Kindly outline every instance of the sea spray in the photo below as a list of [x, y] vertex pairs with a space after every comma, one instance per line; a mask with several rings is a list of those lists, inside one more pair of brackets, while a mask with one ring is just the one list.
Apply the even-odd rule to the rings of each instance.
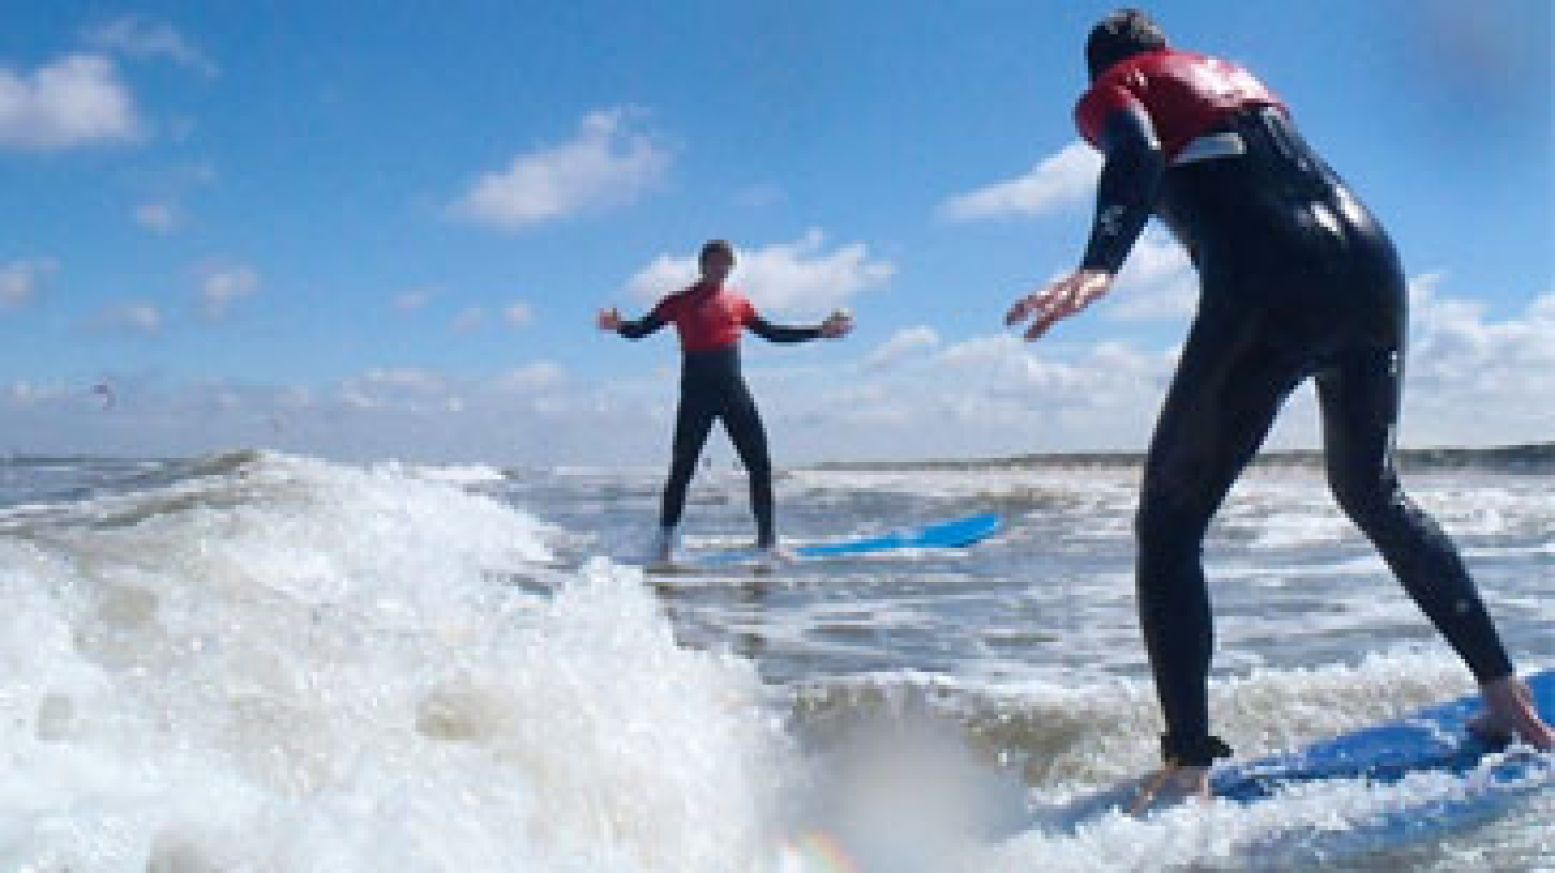
[[[542, 524], [507, 505], [390, 465], [361, 470], [282, 456], [258, 455], [69, 512], [37, 515], [0, 538], [0, 586], [10, 608], [0, 622], [5, 683], [0, 698], [8, 779], [0, 797], [0, 867], [91, 870], [212, 869], [719, 871], [765, 863], [785, 746], [780, 729], [759, 705], [761, 686], [749, 664], [723, 654], [683, 649], [640, 574], [599, 561], [575, 573], [552, 570]], [[515, 574], [545, 580], [550, 598], [502, 580]]]

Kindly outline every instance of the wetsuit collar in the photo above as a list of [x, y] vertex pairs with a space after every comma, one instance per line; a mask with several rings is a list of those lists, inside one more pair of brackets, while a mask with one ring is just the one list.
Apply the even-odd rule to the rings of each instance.
[[1092, 86], [1105, 80], [1123, 65], [1137, 62], [1143, 58], [1155, 55], [1170, 53], [1176, 50], [1168, 46], [1161, 48], [1138, 52], [1116, 61], [1103, 70], [1092, 82]]

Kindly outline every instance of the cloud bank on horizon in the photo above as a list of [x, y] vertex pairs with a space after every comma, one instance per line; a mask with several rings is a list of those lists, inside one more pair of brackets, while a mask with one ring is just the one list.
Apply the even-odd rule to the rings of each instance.
[[[658, 366], [627, 377], [591, 378], [554, 361], [536, 360], [479, 380], [416, 369], [374, 370], [322, 387], [245, 385], [218, 380], [197, 384], [172, 384], [133, 374], [112, 378], [118, 405], [106, 414], [84, 385], [14, 381], [0, 398], [12, 445], [24, 445], [28, 437], [73, 432], [76, 451], [132, 454], [193, 453], [235, 446], [260, 445], [354, 459], [392, 456], [432, 460], [490, 460], [535, 463], [656, 463], [666, 449], [675, 395], [671, 350], [660, 349]], [[947, 341], [930, 325], [902, 329], [877, 346], [852, 348], [842, 361], [817, 366], [788, 351], [752, 363], [746, 369], [785, 463], [856, 458], [910, 458], [1084, 450], [1138, 451], [1145, 443], [1177, 353], [1116, 340], [1073, 350], [1029, 344], [1003, 333]], [[1550, 439], [1548, 409], [1530, 401], [1555, 383], [1555, 292], [1544, 294], [1511, 318], [1491, 319], [1475, 302], [1443, 295], [1446, 276], [1428, 273], [1412, 282], [1414, 351], [1409, 364], [1401, 438], [1403, 445], [1475, 445], [1538, 442]], [[1295, 396], [1270, 445], [1289, 448], [1316, 445], [1319, 434], [1309, 390]], [[186, 424], [194, 415], [203, 423], [195, 433]], [[126, 321], [157, 316], [129, 312]]]

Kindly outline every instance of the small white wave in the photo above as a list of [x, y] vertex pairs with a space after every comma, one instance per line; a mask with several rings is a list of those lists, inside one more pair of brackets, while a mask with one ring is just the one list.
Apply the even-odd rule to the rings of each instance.
[[[0, 676], [0, 740], [7, 776], [0, 794], [0, 868], [122, 871], [131, 869], [724, 871], [766, 854], [785, 745], [773, 720], [759, 707], [760, 684], [746, 661], [677, 647], [671, 626], [639, 574], [599, 563], [569, 574], [547, 569], [543, 525], [499, 502], [389, 466], [360, 469], [263, 454], [173, 485], [115, 498], [107, 525], [104, 507], [0, 537]], [[487, 571], [544, 577], [554, 595], [539, 598]]]
[[462, 465], [407, 465], [403, 468], [408, 474], [427, 480], [467, 486], [485, 485], [506, 481], [507, 475], [499, 468], [476, 464]]

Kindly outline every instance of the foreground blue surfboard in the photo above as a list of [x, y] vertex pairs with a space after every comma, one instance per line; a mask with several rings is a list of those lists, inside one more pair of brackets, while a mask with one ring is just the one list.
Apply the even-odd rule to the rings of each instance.
[[[975, 544], [997, 533], [1003, 523], [997, 513], [983, 513], [953, 520], [894, 531], [885, 534], [826, 543], [801, 546], [792, 551], [801, 560], [858, 556], [897, 550], [916, 549], [964, 548]], [[737, 549], [689, 556], [676, 561], [683, 566], [702, 567], [725, 566], [747, 562], [759, 557], [760, 553], [752, 549]]]
[[[1294, 752], [1219, 768], [1211, 775], [1212, 790], [1219, 797], [1245, 802], [1260, 800], [1291, 784], [1332, 779], [1364, 779], [1375, 784], [1392, 784], [1415, 772], [1438, 771], [1461, 776], [1479, 768], [1488, 754], [1499, 750], [1466, 730], [1468, 722], [1482, 710], [1478, 693], [1452, 702], [1433, 706], [1404, 719], [1348, 733]], [[1550, 764], [1539, 756], [1525, 756], [1501, 762], [1487, 776], [1493, 782], [1511, 782]], [[1540, 712], [1547, 720], [1555, 718], [1555, 669], [1528, 678]]]
[[[1403, 719], [1361, 729], [1312, 744], [1300, 750], [1249, 761], [1218, 765], [1211, 773], [1211, 787], [1215, 796], [1243, 804], [1269, 801], [1291, 786], [1336, 780], [1356, 780], [1371, 785], [1393, 785], [1416, 773], [1438, 773], [1464, 779], [1464, 791], [1423, 804], [1401, 807], [1379, 815], [1365, 825], [1341, 833], [1291, 834], [1294, 849], [1311, 839], [1317, 852], [1370, 851], [1433, 837], [1498, 816], [1530, 792], [1555, 791], [1555, 754], [1526, 753], [1495, 755], [1502, 750], [1469, 733], [1466, 726], [1482, 709], [1478, 693], [1457, 700], [1429, 707]], [[1053, 809], [1035, 810], [1036, 826], [1070, 832], [1099, 816], [1126, 808], [1137, 790], [1131, 782]], [[1534, 675], [1527, 680], [1545, 720], [1555, 719], [1555, 669]]]

